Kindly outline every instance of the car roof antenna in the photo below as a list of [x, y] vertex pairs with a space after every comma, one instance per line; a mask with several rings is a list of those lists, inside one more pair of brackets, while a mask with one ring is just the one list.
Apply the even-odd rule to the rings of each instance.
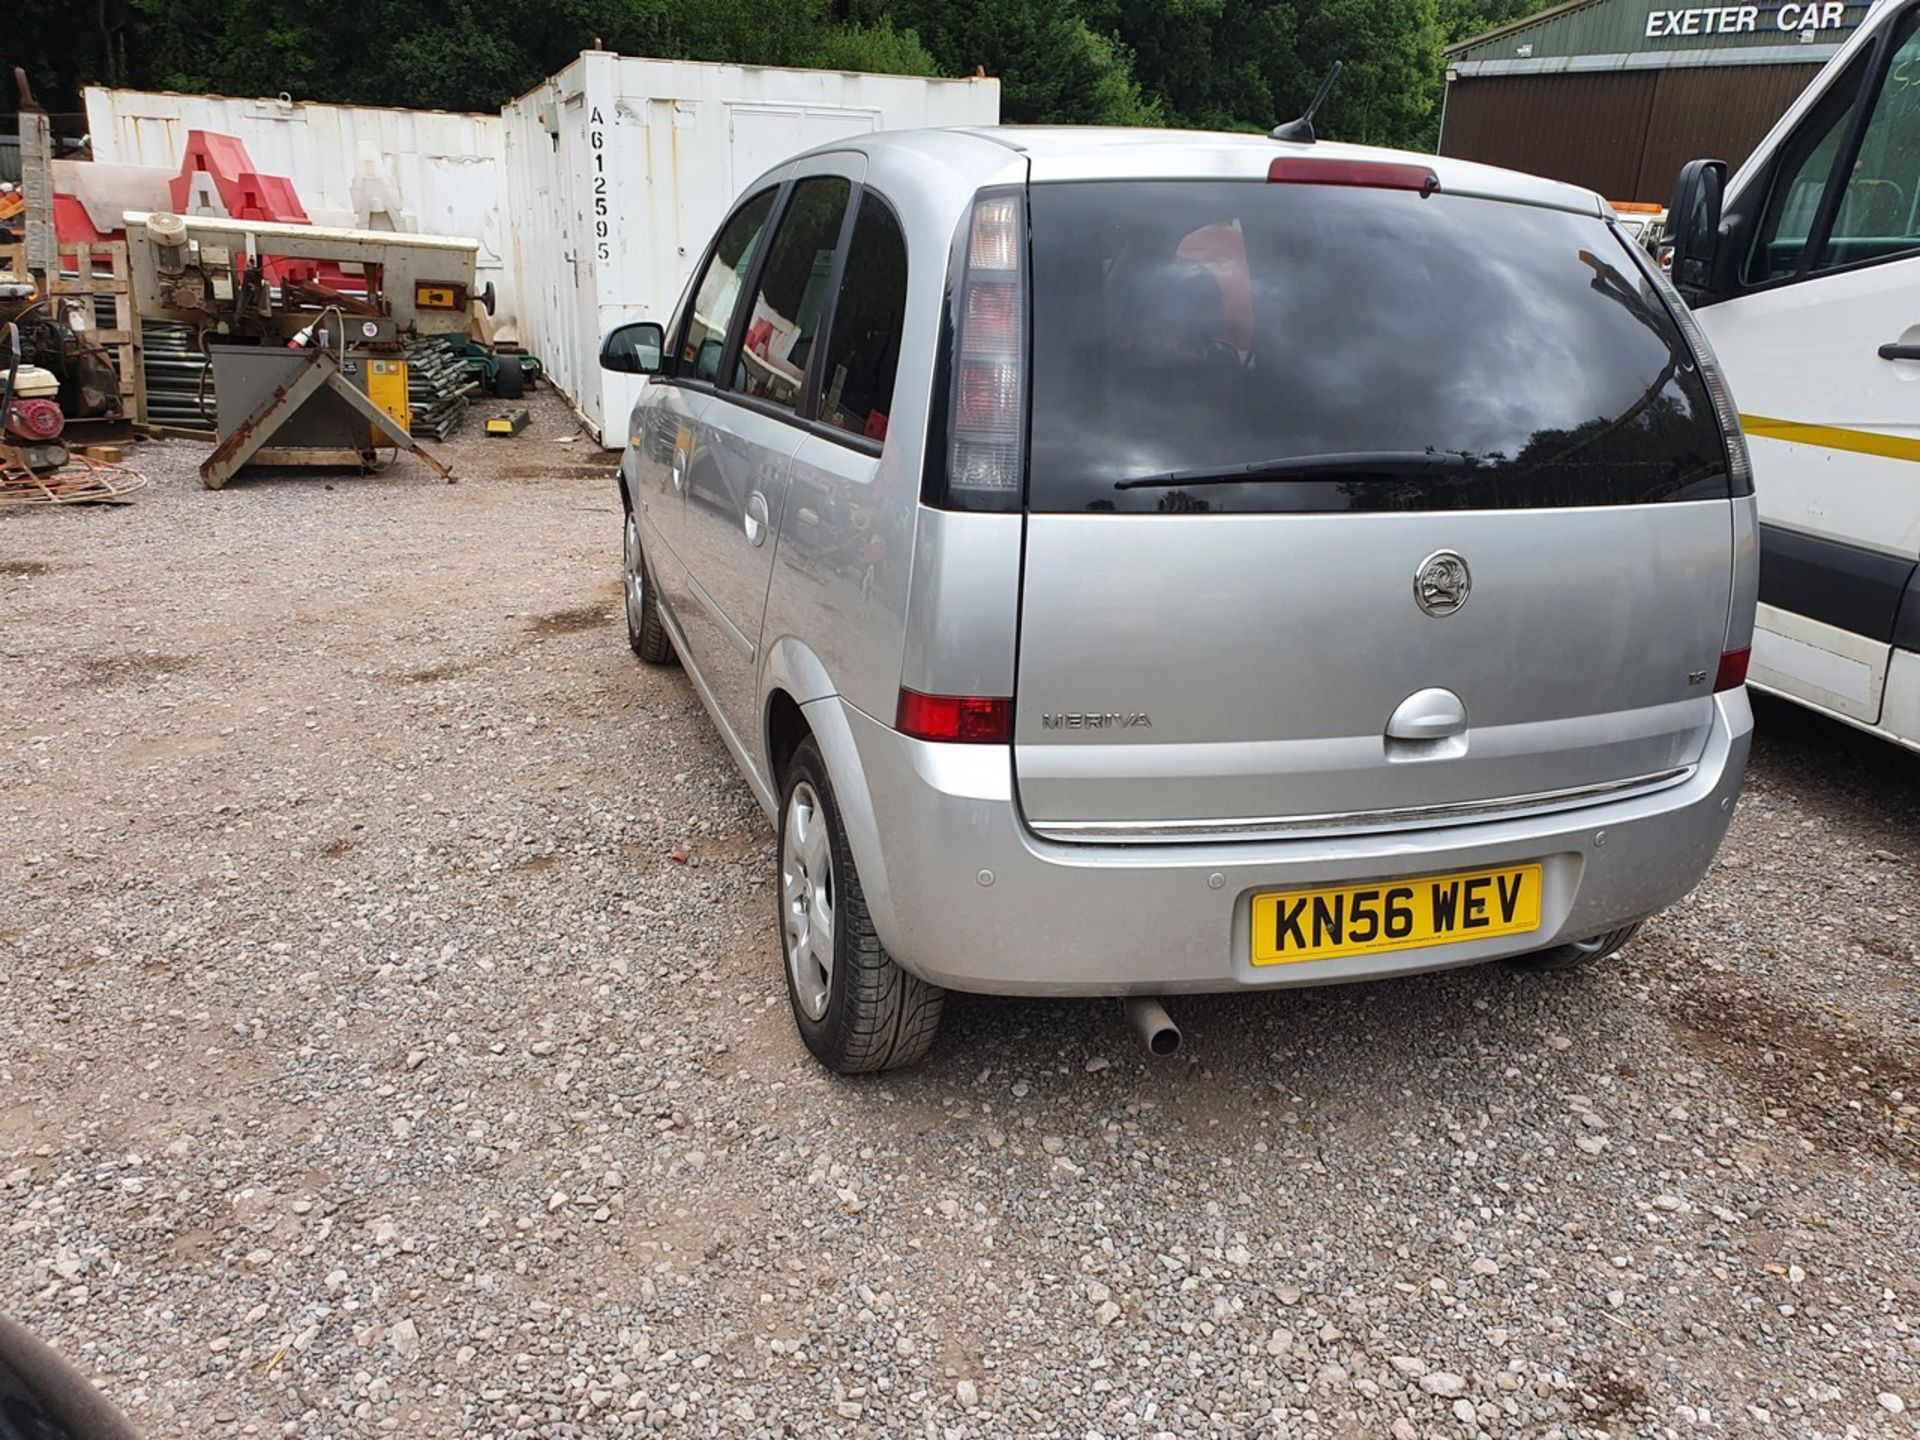
[[1317, 141], [1312, 119], [1328, 95], [1343, 67], [1343, 62], [1335, 60], [1306, 112], [1301, 116], [1278, 126], [1270, 132], [1270, 139], [1311, 144]]

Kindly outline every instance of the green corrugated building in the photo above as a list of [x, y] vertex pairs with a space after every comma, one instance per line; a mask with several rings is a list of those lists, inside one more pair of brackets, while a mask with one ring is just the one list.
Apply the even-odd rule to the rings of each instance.
[[1617, 201], [1666, 202], [1681, 164], [1695, 157], [1721, 158], [1737, 166], [1865, 16], [1871, 5], [1840, 0], [1696, 6], [1654, 0], [1572, 0], [1450, 48], [1440, 151], [1587, 185]]

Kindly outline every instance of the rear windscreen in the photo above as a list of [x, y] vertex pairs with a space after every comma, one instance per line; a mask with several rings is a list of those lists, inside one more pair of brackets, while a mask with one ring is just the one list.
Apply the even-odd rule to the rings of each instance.
[[1236, 181], [1036, 184], [1030, 194], [1033, 277], [1030, 508], [1037, 511], [1303, 511], [1612, 505], [1727, 496], [1722, 439], [1696, 366], [1662, 302], [1620, 240], [1601, 218], [1446, 194]]

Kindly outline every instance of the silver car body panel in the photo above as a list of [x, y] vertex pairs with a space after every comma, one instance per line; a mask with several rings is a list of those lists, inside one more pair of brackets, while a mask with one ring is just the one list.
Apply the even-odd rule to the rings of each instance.
[[[1015, 745], [1021, 807], [1034, 823], [1256, 821], [1443, 807], [1640, 780], [1696, 761], [1711, 719], [1710, 688], [1726, 632], [1731, 580], [1729, 503], [1725, 500], [1579, 509], [1305, 515], [1031, 515], [1027, 527]], [[1454, 613], [1432, 617], [1418, 609], [1411, 584], [1425, 557], [1444, 546], [1472, 565], [1471, 597]], [[1448, 690], [1464, 705], [1466, 727], [1446, 738], [1400, 739], [1386, 733], [1402, 702], [1427, 687]], [[1059, 724], [1088, 716], [1148, 717], [1151, 724]]]
[[970, 132], [1001, 136], [1031, 156], [1033, 184], [1100, 180], [1247, 178], [1251, 162], [1261, 174], [1272, 159], [1284, 155], [1311, 155], [1333, 159], [1397, 160], [1432, 168], [1446, 193], [1604, 216], [1611, 208], [1598, 195], [1569, 184], [1442, 156], [1322, 142], [1307, 144], [1278, 142], [1256, 135], [1111, 128], [1040, 127]]
[[[1657, 652], [1652, 674], [1744, 640], [1752, 609], [1752, 505], [1718, 502], [1568, 513], [1521, 534], [1514, 513], [1212, 517], [1207, 547], [1184, 542], [1196, 517], [1126, 529], [1138, 517], [950, 513], [919, 503], [929, 430], [951, 247], [979, 189], [1104, 177], [1243, 175], [1289, 148], [1255, 137], [1007, 129], [865, 136], [789, 162], [742, 192], [845, 166], [848, 151], [901, 223], [909, 259], [905, 318], [888, 432], [882, 446], [735, 400], [699, 381], [657, 378], [641, 388], [621, 469], [674, 648], [758, 802], [772, 816], [778, 801], [768, 716], [783, 699], [796, 703], [823, 753], [876, 927], [898, 961], [927, 979], [967, 990], [1065, 994], [1197, 990], [1322, 983], [1463, 964], [1605, 930], [1678, 899], [1710, 862], [1737, 793], [1751, 722], [1743, 694], [1671, 693], [1627, 679], [1625, 642]], [[1547, 867], [1542, 930], [1526, 937], [1253, 970], [1247, 948], [1248, 897], [1262, 890], [1525, 860]], [[1196, 664], [1233, 664], [1253, 703], [1272, 700], [1255, 662], [1283, 650], [1302, 662], [1344, 622], [1323, 592], [1392, 580], [1405, 623], [1369, 626], [1364, 639], [1402, 667], [1404, 686], [1354, 663], [1328, 673], [1360, 681], [1345, 709], [1317, 698], [1302, 713], [1324, 722], [1252, 737], [1232, 731], [1232, 686], [1179, 687], [1180, 666], [1101, 625], [1097, 607], [1159, 593], [1197, 628], [1177, 634]], [[890, 728], [902, 686], [934, 694], [1015, 695], [1016, 745], [929, 745]], [[1383, 729], [1416, 680], [1459, 691], [1470, 729], [1455, 759], [1382, 764]], [[1436, 170], [1449, 192], [1604, 215], [1590, 192], [1440, 157], [1405, 155]], [[1553, 704], [1568, 646], [1597, 627], [1606, 643], [1582, 664], [1617, 667], [1625, 688], [1602, 724]], [[1450, 764], [1496, 768], [1558, 725], [1567, 764], [1540, 775], [1518, 760], [1493, 815], [1440, 773]], [[1460, 613], [1435, 620], [1414, 607], [1413, 566], [1442, 545], [1467, 554], [1475, 589]], [[1475, 707], [1472, 677], [1534, 658], [1543, 662], [1532, 706]], [[1301, 536], [1302, 581], [1290, 614], [1257, 581], [1287, 526]], [[1044, 728], [1043, 714], [1124, 709], [1150, 712], [1153, 725], [1102, 732]], [[769, 534], [753, 546], [743, 526], [755, 493], [767, 504]], [[1685, 603], [1649, 609], [1638, 588], [1676, 585]], [[1317, 155], [1393, 159], [1391, 152], [1322, 144]], [[1035, 626], [1043, 603], [1092, 626]], [[1152, 698], [1118, 694], [1145, 676]], [[1452, 656], [1447, 675], [1413, 662]], [[1596, 613], [1617, 604], [1629, 612], [1617, 625]]]
[[903, 687], [934, 695], [1012, 696], [1016, 677], [1016, 637], [1021, 588], [1020, 572], [1022, 519], [1018, 514], [953, 512], [923, 509], [915, 539], [904, 661], [900, 681]]
[[[1451, 968], [1603, 933], [1682, 899], [1707, 870], [1730, 821], [1748, 756], [1753, 718], [1744, 690], [1714, 696], [1708, 739], [1699, 763], [1684, 782], [1647, 794], [1551, 815], [1530, 815], [1414, 832], [1153, 846], [1060, 844], [1036, 835], [1019, 820], [1005, 748], [916, 742], [835, 698], [814, 703], [805, 712], [833, 773], [849, 841], [876, 926], [891, 955], [921, 978], [960, 990], [1013, 994], [1072, 995], [1196, 992], [1317, 985]], [[1261, 892], [1428, 875], [1527, 861], [1546, 867], [1541, 928], [1535, 933], [1399, 952], [1265, 967], [1250, 964], [1250, 899]]]

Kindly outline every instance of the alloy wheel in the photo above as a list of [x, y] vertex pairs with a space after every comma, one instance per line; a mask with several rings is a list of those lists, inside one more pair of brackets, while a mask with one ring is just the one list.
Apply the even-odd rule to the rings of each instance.
[[783, 939], [788, 969], [798, 1004], [809, 1019], [818, 1022], [825, 1016], [829, 1001], [834, 960], [835, 882], [824, 808], [812, 784], [804, 780], [797, 784], [788, 798], [781, 851]]

